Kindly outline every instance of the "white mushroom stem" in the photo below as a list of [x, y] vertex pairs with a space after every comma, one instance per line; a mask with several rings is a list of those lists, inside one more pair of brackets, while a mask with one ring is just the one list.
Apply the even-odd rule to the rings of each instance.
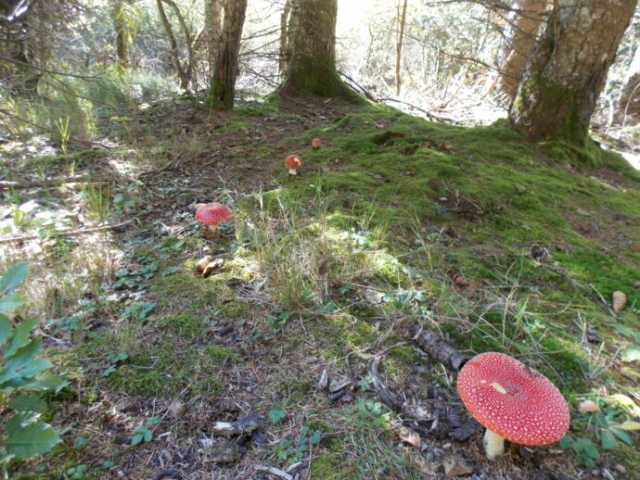
[[208, 225], [208, 229], [213, 236], [217, 236], [219, 231], [219, 226], [216, 224], [210, 224], [212, 225]]
[[297, 173], [296, 169], [290, 168], [289, 170], [289, 174], [292, 175], [297, 175]]
[[484, 444], [487, 457], [489, 460], [493, 460], [495, 457], [503, 454], [505, 450], [504, 445], [504, 437], [503, 437], [488, 429], [487, 429], [483, 438], [483, 442]]

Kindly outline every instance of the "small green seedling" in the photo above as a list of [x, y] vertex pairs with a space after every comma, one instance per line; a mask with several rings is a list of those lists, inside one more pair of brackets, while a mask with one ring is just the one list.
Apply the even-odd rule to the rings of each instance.
[[146, 421], [144, 425], [137, 426], [134, 430], [135, 435], [133, 437], [131, 441], [131, 445], [134, 446], [139, 444], [143, 442], [150, 442], [153, 438], [153, 433], [154, 431], [150, 428], [157, 424], [161, 422], [162, 418], [159, 416], [155, 416], [150, 419]]

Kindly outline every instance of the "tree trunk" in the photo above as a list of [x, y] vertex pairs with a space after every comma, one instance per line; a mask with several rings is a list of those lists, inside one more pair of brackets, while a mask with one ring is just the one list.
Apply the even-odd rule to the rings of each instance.
[[556, 0], [555, 5], [543, 34], [538, 42], [526, 69], [515, 100], [511, 106], [510, 119], [512, 127], [531, 141], [562, 140], [577, 145], [584, 145], [587, 138], [590, 119], [606, 79], [607, 72], [615, 57], [616, 51], [634, 11], [637, 0]]
[[402, 82], [401, 77], [401, 65], [402, 51], [406, 18], [407, 6], [408, 0], [404, 0], [401, 12], [398, 4], [398, 26], [396, 46], [396, 66], [395, 70], [396, 80], [396, 93], [399, 97], [401, 91]]
[[287, 67], [288, 47], [289, 32], [287, 27], [289, 22], [291, 10], [291, 0], [286, 0], [283, 12], [281, 15], [280, 32], [279, 54], [278, 69], [280, 74], [284, 73]]
[[123, 1], [116, 1], [114, 7], [113, 18], [116, 37], [116, 64], [118, 68], [123, 71], [127, 69], [129, 65], [129, 54], [128, 45], [130, 36], [128, 26], [127, 28], [126, 7]]
[[508, 19], [509, 27], [507, 46], [505, 55], [506, 59], [501, 67], [496, 87], [508, 100], [509, 105], [514, 99], [527, 62], [535, 47], [540, 28], [544, 21], [548, 9], [552, 6], [552, 2], [548, 0], [517, 0], [514, 4]]
[[222, 6], [222, 0], [205, 0], [204, 9], [205, 14], [204, 21], [204, 36], [206, 40], [207, 56], [209, 67], [209, 71], [212, 72], [214, 68], [220, 42], [221, 30]]
[[220, 42], [207, 99], [207, 103], [212, 107], [228, 109], [232, 108], [234, 103], [235, 83], [238, 71], [238, 61], [241, 37], [246, 12], [247, 0], [229, 0], [225, 8], [224, 22]]
[[635, 51], [633, 58], [626, 75], [624, 86], [617, 104], [616, 120], [623, 125], [637, 125], [640, 121], [640, 46], [638, 46]]
[[360, 97], [339, 78], [335, 63], [335, 36], [337, 13], [337, 0], [293, 0], [289, 31], [290, 53], [288, 66], [285, 80], [278, 93], [285, 96], [289, 95], [312, 94], [327, 97], [335, 97], [355, 101]]

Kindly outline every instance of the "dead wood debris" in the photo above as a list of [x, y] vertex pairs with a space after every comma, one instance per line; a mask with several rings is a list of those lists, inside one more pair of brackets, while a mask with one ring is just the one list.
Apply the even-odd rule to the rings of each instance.
[[112, 179], [99, 177], [83, 176], [76, 176], [74, 177], [69, 177], [48, 179], [32, 181], [0, 181], [0, 190], [7, 190], [11, 189], [15, 190], [46, 187], [53, 186], [58, 186], [70, 183], [80, 183], [107, 184], [114, 181]]
[[[109, 225], [98, 227], [82, 229], [57, 231], [52, 234], [54, 236], [77, 236], [102, 231], [119, 229], [134, 222], [132, 220], [113, 225]], [[39, 239], [39, 235], [28, 235], [17, 237], [12, 237], [4, 239], [0, 239], [0, 244], [20, 242], [30, 240]]]

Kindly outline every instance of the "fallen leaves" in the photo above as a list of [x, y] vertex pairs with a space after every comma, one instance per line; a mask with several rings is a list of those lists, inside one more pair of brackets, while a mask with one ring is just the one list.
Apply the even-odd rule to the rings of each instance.
[[627, 297], [625, 293], [621, 291], [614, 291], [612, 295], [612, 307], [615, 313], [619, 313], [625, 308], [627, 301]]

